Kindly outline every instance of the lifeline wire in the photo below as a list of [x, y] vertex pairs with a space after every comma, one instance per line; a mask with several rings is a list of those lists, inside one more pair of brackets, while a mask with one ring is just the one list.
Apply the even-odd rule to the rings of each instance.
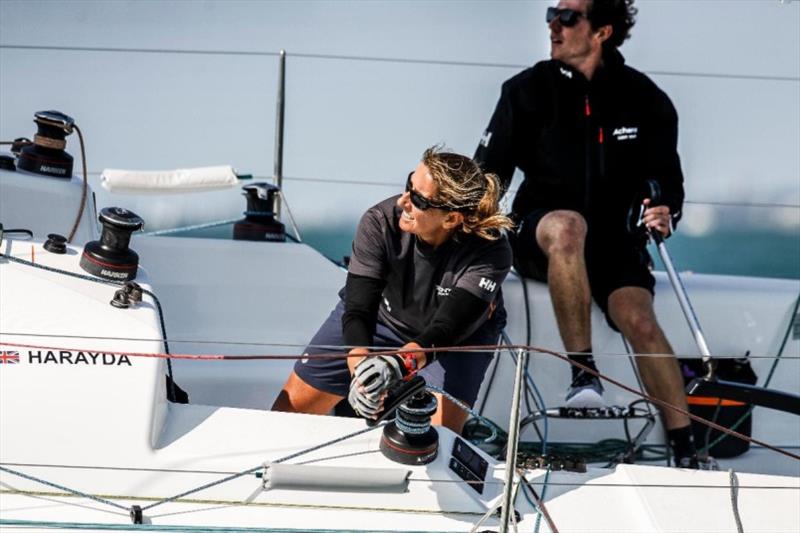
[[[263, 464], [258, 466], [226, 477], [220, 480], [215, 481], [167, 498], [149, 505], [142, 508], [143, 512], [159, 505], [173, 501], [186, 496], [226, 482], [263, 469]], [[383, 426], [385, 424], [377, 424], [374, 426], [365, 428], [306, 449], [294, 453], [274, 461], [272, 463], [281, 463], [320, 449], [333, 445], [348, 439], [368, 432]]]
[[93, 500], [99, 503], [106, 504], [123, 510], [127, 513], [129, 509], [115, 502], [108, 500], [86, 493], [60, 485], [13, 470], [0, 465], [0, 469], [8, 473], [39, 483], [55, 488], [89, 499]]
[[148, 531], [190, 533], [363, 533], [449, 533], [443, 531], [439, 532], [428, 530], [423, 531], [415, 530], [361, 530], [319, 529], [269, 528], [194, 526], [135, 524], [120, 524], [69, 522], [37, 521], [6, 519], [0, 519], [0, 525], [7, 526], [17, 526], [25, 528], [34, 527], [42, 527], [62, 529], [88, 530], [125, 531]]
[[[82, 47], [72, 46], [0, 44], [0, 49], [55, 51], [94, 52], [138, 53], [201, 55], [243, 56], [258, 56], [279, 57], [281, 52], [226, 50], [191, 49], [122, 48], [114, 47]], [[438, 65], [468, 67], [508, 68], [519, 69], [526, 68], [531, 65], [487, 62], [479, 62], [391, 57], [312, 53], [292, 53], [291, 57], [331, 60], [341, 60], [407, 64]], [[800, 81], [800, 77], [768, 75], [757, 75], [668, 71], [645, 71], [649, 75], [676, 76], [719, 79], [739, 79], [795, 82]]]
[[[207, 339], [182, 339], [170, 338], [169, 343], [174, 344], [218, 344], [234, 346], [254, 346], [299, 348], [342, 349], [341, 356], [335, 357], [343, 357], [352, 346], [270, 342], [242, 341]], [[0, 335], [17, 336], [39, 338], [68, 338], [86, 340], [110, 340], [142, 342], [162, 341], [160, 338], [129, 337], [90, 335], [54, 334], [0, 331]], [[216, 354], [206, 355], [194, 355], [184, 354], [189, 358], [224, 359], [236, 359], [245, 356]], [[748, 359], [774, 359], [799, 360], [800, 356], [788, 356], [780, 355], [749, 355]], [[271, 359], [285, 359], [289, 357], [296, 359], [317, 356], [295, 355], [291, 356], [262, 354], [264, 355], [246, 356], [250, 358]], [[459, 351], [467, 354], [484, 352], [489, 348], [498, 348], [493, 345], [488, 345], [482, 350], [478, 350], [473, 347], [469, 351], [459, 347], [444, 347], [449, 351]], [[630, 357], [630, 353], [600, 352], [595, 352], [596, 355], [606, 357]], [[668, 356], [672, 358], [672, 354], [634, 354], [638, 357], [651, 357], [656, 358]], [[741, 359], [741, 354], [736, 355], [715, 355], [714, 359]], [[371, 350], [385, 350], [386, 346], [366, 346]], [[145, 353], [138, 354], [132, 351], [132, 355], [150, 356], [157, 357], [159, 354]], [[675, 354], [675, 357], [692, 357], [699, 354]], [[564, 351], [559, 353], [570, 355], [581, 353]], [[169, 354], [174, 358], [181, 358], [181, 354]], [[67, 349], [67, 347], [48, 347], [52, 349]], [[71, 349], [86, 351], [83, 347]], [[37, 344], [36, 348], [49, 348]], [[530, 355], [542, 355], [536, 353]]]

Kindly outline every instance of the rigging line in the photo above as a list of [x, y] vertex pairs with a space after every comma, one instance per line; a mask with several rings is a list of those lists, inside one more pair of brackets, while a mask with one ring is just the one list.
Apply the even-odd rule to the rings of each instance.
[[[255, 472], [264, 468], [263, 464], [258, 466], [226, 477], [220, 480], [205, 484], [154, 503], [142, 508], [143, 512], [160, 505], [226, 482]], [[384, 426], [386, 424], [377, 424], [371, 427], [368, 427], [305, 449], [288, 455], [271, 462], [274, 463], [281, 463], [320, 449], [337, 444], [346, 440], [360, 435]]]
[[[92, 47], [49, 45], [27, 45], [6, 44], [0, 45], [0, 49], [42, 51], [97, 52], [189, 55], [246, 56], [279, 57], [280, 52], [233, 50], [184, 49], [104, 47]], [[491, 68], [512, 68], [517, 69], [530, 67], [530, 65], [522, 64], [425, 59], [336, 54], [302, 53], [287, 53], [287, 58], [294, 58], [336, 60], [429, 65], [474, 67]]]
[[730, 489], [730, 497], [732, 509], [736, 524], [738, 533], [744, 533], [738, 506], [738, 491], [740, 487], [739, 484], [738, 479], [733, 469], [729, 469]]
[[748, 202], [726, 201], [694, 200], [684, 200], [684, 204], [699, 205], [706, 205], [728, 207], [739, 207], [772, 208], [789, 208], [796, 209], [800, 208], [800, 204], [781, 203], [777, 202]]
[[3, 466], [0, 466], [0, 470], [4, 471], [13, 475], [38, 483], [89, 499], [94, 501], [121, 509], [127, 514], [129, 512], [129, 508], [112, 501], [96, 496], [73, 489], [51, 482], [13, 470]]
[[[222, 344], [284, 347], [310, 347], [331, 350], [342, 350], [338, 353], [327, 354], [182, 354], [151, 352], [113, 351], [117, 354], [136, 357], [195, 360], [296, 360], [305, 358], [312, 359], [334, 359], [350, 357], [347, 350], [353, 346], [313, 345], [286, 343], [260, 343], [252, 342], [175, 340], [170, 338], [169, 343]], [[95, 340], [117, 340], [141, 342], [160, 342], [164, 340], [159, 338], [154, 339], [73, 335], [63, 334], [33, 334], [13, 332], [0, 332], [0, 335], [23, 337], [68, 338]], [[0, 344], [11, 347], [57, 351], [108, 352], [107, 348], [98, 349], [81, 347], [38, 345], [12, 342], [0, 339]], [[458, 352], [468, 355], [479, 355], [483, 352], [496, 350], [496, 345], [486, 345], [484, 346], [457, 346], [433, 348], [419, 348], [414, 351], [427, 352], [436, 351]], [[395, 355], [403, 351], [400, 347], [388, 349], [384, 346], [371, 346], [370, 355]], [[751, 359], [780, 359], [789, 360], [800, 359], [800, 356], [747, 356]], [[612, 357], [628, 357], [628, 354], [595, 352], [595, 356]], [[636, 354], [637, 357], [674, 357], [670, 354]], [[739, 359], [742, 355], [715, 355], [714, 359]], [[507, 346], [534, 348], [532, 355], [548, 355], [544, 352], [536, 354], [537, 348], [525, 345], [509, 345]], [[695, 357], [699, 358], [699, 354], [676, 354], [675, 357]], [[498, 350], [499, 355], [508, 350]], [[573, 352], [561, 352], [568, 355]]]
[[731, 507], [733, 510], [733, 517], [736, 521], [736, 531], [739, 533], [744, 533], [744, 529], [742, 527], [742, 518], [739, 514], [739, 478], [736, 477], [736, 471], [735, 473], [732, 468], [727, 472], [730, 478], [731, 498]]
[[[2, 44], [0, 49], [19, 50], [130, 53], [192, 55], [250, 56], [279, 57], [281, 52], [249, 50], [217, 50], [184, 48], [180, 49], [121, 47], [89, 47], [54, 45], [34, 45]], [[528, 68], [532, 65], [525, 63], [509, 63], [410, 58], [383, 56], [373, 56], [350, 54], [297, 53], [286, 53], [287, 57], [296, 58], [391, 63], [467, 67], [521, 69]], [[677, 71], [645, 70], [645, 74], [657, 76], [672, 76], [696, 78], [731, 79], [798, 82], [800, 77], [771, 75], [691, 72]]]
[[75, 123], [71, 126], [77, 133], [79, 140], [83, 178], [81, 186], [81, 197], [79, 206], [74, 223], [68, 234], [67, 243], [71, 243], [77, 231], [82, 219], [86, 204], [88, 192], [88, 186], [87, 165], [85, 152], [84, 139], [80, 129]]
[[167, 235], [175, 233], [185, 232], [203, 229], [208, 229], [233, 223], [239, 220], [242, 217], [233, 218], [206, 223], [204, 223], [187, 226], [144, 232], [140, 235], [155, 236]]
[[[534, 488], [523, 475], [520, 475], [521, 481], [531, 492], [537, 504], [538, 509], [540, 512], [540, 516], [544, 517], [552, 533], [559, 533], [544, 503], [543, 496], [541, 499]], [[538, 523], [538, 516], [537, 521]]]
[[[362, 507], [354, 505], [312, 504], [289, 502], [207, 499], [188, 498], [179, 500], [175, 503], [187, 504], [237, 506], [320, 510], [385, 512], [428, 515], [450, 515], [479, 516], [483, 514], [476, 511], [453, 509], [436, 509], [389, 507]], [[72, 494], [52, 492], [17, 490], [8, 490], [0, 489], [0, 494], [5, 494], [36, 497], [57, 497], [61, 498], [74, 497]], [[115, 498], [141, 502], [161, 500], [159, 497], [116, 494], [118, 495], [102, 495], [109, 498]], [[162, 517], [192, 511], [182, 511], [150, 516], [153, 517]]]
[[219, 50], [150, 48], [100, 47], [63, 46], [55, 45], [31, 45], [1, 44], [0, 49], [17, 50], [44, 51], [92, 52], [133, 53], [155, 54], [196, 55], [243, 56], [279, 57], [280, 52]]
[[[710, 484], [650, 483], [610, 483], [596, 482], [588, 483], [576, 481], [534, 481], [528, 481], [534, 485], [566, 487], [627, 488], [658, 489], [711, 489], [730, 490], [730, 484]], [[30, 465], [20, 464], [23, 466], [84, 469], [89, 470], [108, 470], [124, 472], [137, 472], [142, 471], [169, 474], [234, 474], [237, 472], [219, 471], [202, 471], [140, 468], [116, 467], [87, 467], [64, 465]], [[503, 486], [503, 481], [471, 481], [455, 479], [420, 478], [412, 477], [407, 478], [409, 482], [448, 485], [468, 485]], [[800, 486], [772, 485], [756, 484], [738, 485], [739, 489], [758, 490], [791, 490], [800, 492]], [[7, 494], [65, 496], [68, 494], [20, 490], [22, 489], [0, 489], [0, 494]], [[152, 497], [125, 495], [100, 495], [107, 498], [122, 499], [134, 499], [152, 501], [159, 501], [161, 497]], [[212, 500], [181, 499], [181, 503], [208, 503]], [[525, 469], [526, 472], [531, 473], [535, 470]], [[658, 465], [652, 468], [666, 468]], [[234, 501], [225, 501], [230, 504]]]
[[[34, 333], [9, 332], [0, 331], [0, 335], [32, 337], [45, 338], [70, 338], [88, 340], [112, 340], [142, 342], [160, 342], [161, 338], [127, 337], [58, 334]], [[309, 344], [291, 343], [257, 342], [236, 341], [228, 340], [203, 340], [181, 339], [170, 339], [171, 344], [183, 343], [206, 344], [221, 344], [232, 345], [255, 346], [292, 347], [303, 348]]]
[[[24, 520], [0, 518], [0, 526], [18, 526], [22, 528], [41, 527], [60, 529], [126, 531], [147, 531], [193, 533], [343, 533], [449, 533], [444, 531], [424, 530], [380, 530], [372, 529], [368, 530], [356, 529], [299, 529], [291, 528], [216, 526], [197, 526], [138, 524], [97, 523], [81, 522], [65, 522]], [[400, 512], [414, 512], [401, 509]], [[370, 509], [355, 509], [359, 510], [372, 510]], [[453, 514], [466, 514], [457, 512]]]

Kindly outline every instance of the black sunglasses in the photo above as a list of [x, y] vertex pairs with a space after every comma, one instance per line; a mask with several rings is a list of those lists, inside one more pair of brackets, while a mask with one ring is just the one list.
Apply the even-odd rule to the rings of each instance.
[[405, 190], [410, 196], [411, 203], [418, 209], [423, 211], [431, 208], [435, 208], [448, 210], [452, 210], [453, 208], [447, 205], [430, 200], [413, 189], [411, 178], [413, 174], [413, 171], [408, 174]]
[[571, 27], [577, 24], [581, 17], [587, 17], [584, 13], [572, 9], [552, 7], [548, 7], [546, 13], [546, 21], [549, 25], [554, 19], [558, 18], [560, 24], [565, 27]]

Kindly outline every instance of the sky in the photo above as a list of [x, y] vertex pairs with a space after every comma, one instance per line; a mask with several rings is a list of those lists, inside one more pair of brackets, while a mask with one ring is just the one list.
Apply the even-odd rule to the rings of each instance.
[[[0, 140], [34, 135], [33, 112], [56, 108], [74, 117], [86, 136], [89, 172], [99, 173], [103, 168], [164, 169], [231, 163], [241, 173], [272, 176], [278, 49], [287, 50], [284, 187], [295, 215], [301, 224], [353, 224], [368, 206], [401, 190], [403, 180], [426, 147], [440, 142], [457, 151], [471, 155], [494, 107], [503, 81], [549, 55], [544, 12], [550, 1], [398, 1], [32, 1], [0, 0]], [[689, 201], [800, 204], [800, 1], [761, 0], [639, 0], [639, 19], [622, 51], [629, 64], [648, 74], [672, 98], [680, 117], [680, 149]], [[100, 189], [98, 203], [132, 204], [155, 227], [239, 214], [242, 203], [236, 190], [198, 200], [156, 197], [142, 199], [109, 197]], [[800, 209], [749, 209], [746, 216], [800, 228]], [[695, 206], [694, 222], [684, 221], [690, 231], [721, 223], [712, 207]], [[78, 156], [77, 139], [70, 138], [69, 151]], [[73, 48], [113, 48], [119, 51], [77, 50]]]

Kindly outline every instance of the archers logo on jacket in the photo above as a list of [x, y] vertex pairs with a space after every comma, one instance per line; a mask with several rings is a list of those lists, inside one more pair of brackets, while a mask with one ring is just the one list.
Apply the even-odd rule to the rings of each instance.
[[623, 126], [614, 129], [612, 133], [613, 137], [618, 141], [632, 140], [638, 138], [638, 127], [634, 126]]

